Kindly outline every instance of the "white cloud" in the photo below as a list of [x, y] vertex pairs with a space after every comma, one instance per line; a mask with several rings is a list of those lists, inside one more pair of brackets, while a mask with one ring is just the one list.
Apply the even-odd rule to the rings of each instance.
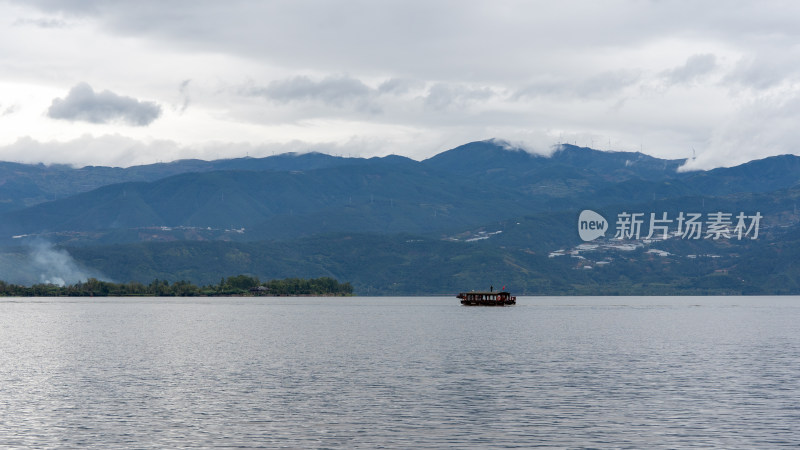
[[757, 53], [744, 55], [724, 80], [739, 89], [758, 91], [766, 91], [770, 89], [779, 88], [784, 84], [800, 83], [800, 65], [796, 62], [800, 56], [800, 48], [793, 46], [785, 48], [773, 49], [764, 48]]
[[715, 130], [705, 146], [697, 148], [697, 158], [686, 163], [684, 170], [707, 169], [722, 166], [733, 166], [769, 155], [798, 154], [796, 143], [800, 141], [800, 129], [797, 125], [800, 121], [800, 87], [757, 97], [746, 103]]
[[355, 137], [337, 136], [336, 140], [318, 141], [289, 140], [281, 142], [266, 142], [255, 144], [244, 142], [207, 141], [201, 145], [183, 145], [171, 140], [157, 140], [145, 141], [117, 135], [102, 135], [96, 137], [88, 134], [68, 141], [40, 141], [27, 136], [5, 146], [0, 146], [0, 160], [24, 163], [42, 163], [49, 164], [64, 163], [79, 167], [90, 165], [128, 166], [192, 158], [210, 160], [244, 156], [261, 157], [290, 152], [302, 153], [314, 151], [345, 156], [381, 156], [393, 153], [414, 153], [415, 147], [408, 146], [414, 142], [403, 141], [402, 135], [408, 133], [390, 129], [385, 129], [372, 136]]
[[96, 165], [125, 166], [176, 159], [184, 156], [179, 150], [179, 146], [173, 141], [153, 141], [148, 143], [118, 135], [104, 135], [96, 138], [90, 135], [85, 135], [75, 139], [66, 141], [40, 141], [28, 136], [22, 137], [10, 144], [0, 147], [0, 160], [27, 163], [65, 163], [77, 166]]

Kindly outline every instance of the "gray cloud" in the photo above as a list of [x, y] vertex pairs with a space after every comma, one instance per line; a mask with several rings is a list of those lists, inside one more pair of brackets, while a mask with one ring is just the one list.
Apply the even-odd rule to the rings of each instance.
[[286, 103], [296, 101], [318, 101], [331, 106], [341, 107], [352, 102], [364, 100], [372, 94], [372, 89], [359, 80], [350, 77], [340, 76], [331, 76], [318, 81], [314, 81], [304, 75], [284, 80], [274, 81], [265, 87], [253, 87], [248, 90], [249, 94], [262, 96], [277, 101]]
[[711, 72], [717, 67], [715, 54], [696, 54], [689, 57], [684, 65], [662, 73], [663, 76], [669, 83], [676, 84], [690, 83], [695, 81], [699, 78]]
[[488, 87], [476, 88], [459, 85], [443, 83], [435, 83], [429, 90], [425, 98], [425, 105], [430, 108], [437, 110], [443, 110], [453, 107], [458, 108], [462, 108], [472, 104], [490, 99], [495, 93]]
[[22, 18], [15, 21], [14, 24], [16, 26], [33, 26], [41, 28], [49, 29], [66, 28], [68, 23], [64, 20], [52, 18], [38, 18], [36, 19]]
[[585, 80], [577, 85], [575, 91], [579, 97], [585, 97], [606, 96], [616, 94], [624, 89], [637, 83], [640, 78], [638, 71], [632, 70], [616, 70], [601, 73]]
[[385, 81], [379, 85], [378, 90], [381, 93], [400, 95], [406, 94], [412, 90], [424, 87], [424, 83], [415, 80], [399, 78], [392, 78]]
[[[581, 2], [554, 5], [506, 0], [492, 3], [439, 0], [420, 2], [393, 0], [378, 2], [347, 1], [285, 0], [254, 2], [231, 0], [224, 5], [208, 0], [165, 2], [153, 1], [123, 2], [29, 0], [25, 4], [32, 4], [47, 12], [92, 17], [107, 31], [115, 34], [151, 37], [161, 42], [177, 43], [181, 48], [241, 55], [285, 67], [332, 73], [346, 68], [351, 73], [371, 71], [391, 76], [430, 80], [484, 82], [494, 79], [524, 80], [531, 71], [543, 71], [564, 60], [592, 54], [606, 46], [628, 46], [675, 32], [682, 25], [668, 16], [684, 17], [686, 7], [657, 5], [649, 8], [627, 2], [611, 6]], [[557, 25], [568, 18], [571, 32], [566, 33]], [[573, 52], [577, 45], [587, 48], [579, 56]], [[568, 10], [580, 10], [581, 14], [565, 15]]]
[[73, 87], [65, 98], [55, 98], [47, 112], [48, 117], [55, 119], [61, 119], [73, 121], [83, 121], [92, 123], [101, 124], [117, 121], [135, 126], [147, 126], [160, 116], [161, 108], [157, 103], [146, 101], [140, 101], [131, 97], [121, 96], [107, 90], [97, 93], [86, 83], [80, 83]]
[[189, 95], [188, 88], [191, 81], [190, 79], [186, 79], [180, 83], [179, 88], [179, 92], [182, 99], [181, 104], [178, 109], [181, 113], [185, 112], [188, 108], [191, 102], [191, 99]]
[[[417, 79], [484, 82], [502, 80], [524, 81], [533, 73], [555, 73], [557, 79], [567, 74], [560, 65], [579, 58], [592, 68], [604, 63], [598, 57], [669, 39], [689, 38], [700, 45], [713, 41], [726, 43], [751, 55], [774, 46], [790, 46], [800, 38], [800, 28], [796, 27], [800, 6], [789, 1], [773, 7], [752, 1], [734, 2], [721, 9], [715, 4], [699, 4], [683, 1], [664, 2], [616, 0], [608, 4], [565, 0], [557, 4], [500, 0], [491, 3], [436, 0], [422, 2], [387, 0], [382, 2], [293, 0], [262, 2], [231, 0], [224, 5], [212, 0], [113, 2], [94, 0], [16, 0], [50, 14], [89, 16], [109, 33], [153, 38], [168, 45], [177, 43], [181, 48], [236, 54], [290, 68], [336, 72], [345, 66], [350, 73], [369, 72]], [[569, 34], [560, 26], [567, 20], [570, 24]]]
[[250, 85], [240, 88], [240, 94], [265, 98], [281, 104], [307, 103], [321, 105], [341, 111], [349, 109], [360, 113], [377, 114], [383, 111], [377, 99], [380, 93], [360, 80], [347, 76], [329, 76], [317, 81], [305, 76], [297, 76], [292, 78], [272, 81], [267, 86]]
[[15, 104], [4, 107], [2, 106], [4, 105], [0, 105], [0, 116], [7, 116], [15, 113], [19, 111], [20, 110], [20, 106], [16, 104]]
[[626, 88], [634, 85], [639, 82], [641, 77], [638, 71], [630, 70], [606, 71], [584, 79], [571, 79], [567, 77], [556, 78], [552, 76], [529, 84], [513, 93], [511, 98], [515, 100], [526, 99], [547, 96], [579, 98], [598, 98], [614, 96]]

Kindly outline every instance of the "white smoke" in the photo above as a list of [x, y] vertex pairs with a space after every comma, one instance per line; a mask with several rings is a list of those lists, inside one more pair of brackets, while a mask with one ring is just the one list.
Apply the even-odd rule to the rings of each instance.
[[32, 268], [34, 272], [39, 274], [39, 282], [61, 286], [85, 281], [93, 276], [86, 271], [78, 266], [76, 262], [66, 250], [62, 249], [56, 249], [52, 243], [40, 241], [33, 244], [31, 248], [30, 257]]
[[44, 241], [38, 241], [30, 244], [24, 252], [18, 251], [11, 251], [0, 255], [0, 280], [15, 284], [26, 285], [41, 283], [62, 286], [83, 282], [91, 278], [104, 279], [105, 277], [94, 271], [81, 267], [66, 250], [56, 248], [52, 243]]

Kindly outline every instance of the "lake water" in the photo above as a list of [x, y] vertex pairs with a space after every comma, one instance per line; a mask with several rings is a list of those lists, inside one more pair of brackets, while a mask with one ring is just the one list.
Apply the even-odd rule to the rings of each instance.
[[180, 447], [347, 448], [508, 448], [553, 447], [674, 448], [679, 447], [764, 448], [800, 445], [800, 297], [522, 297], [513, 308], [462, 307], [455, 298], [422, 298], [0, 299], [0, 447], [103, 447], [171, 448]]

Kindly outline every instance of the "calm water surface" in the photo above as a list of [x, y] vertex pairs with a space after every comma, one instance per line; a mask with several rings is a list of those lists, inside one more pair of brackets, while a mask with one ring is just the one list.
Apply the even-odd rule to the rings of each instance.
[[81, 299], [0, 299], [0, 447], [103, 447], [169, 448], [184, 447], [345, 448], [515, 448], [548, 447], [643, 448], [664, 447], [769, 448], [800, 445], [800, 297], [540, 297], [524, 297], [513, 308], [462, 307], [455, 298]]

